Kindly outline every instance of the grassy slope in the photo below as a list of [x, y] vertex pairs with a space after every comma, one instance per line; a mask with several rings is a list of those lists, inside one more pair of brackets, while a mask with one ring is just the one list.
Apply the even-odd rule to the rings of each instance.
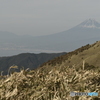
[[75, 66], [80, 67], [82, 64], [84, 60], [86, 62], [90, 64], [88, 65], [93, 65], [97, 67], [100, 67], [100, 60], [99, 62], [100, 56], [100, 41], [97, 42], [91, 45], [87, 45], [80, 48], [76, 50], [64, 55], [54, 59], [44, 64], [43, 63], [43, 67], [45, 65], [53, 65], [51, 66], [55, 65], [54, 66], [57, 64], [62, 64], [60, 63], [65, 62], [67, 66], [77, 65]]

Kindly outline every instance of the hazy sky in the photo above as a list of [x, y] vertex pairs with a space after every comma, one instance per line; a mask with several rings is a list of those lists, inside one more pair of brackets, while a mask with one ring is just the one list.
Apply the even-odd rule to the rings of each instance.
[[37, 35], [42, 35], [51, 34], [63, 31], [68, 29], [77, 25], [83, 21], [90, 18], [93, 18], [99, 22], [100, 22], [100, 0], [0, 0], [0, 31], [7, 31], [12, 32], [16, 34], [22, 34], [20, 35], [28, 34], [36, 36]]

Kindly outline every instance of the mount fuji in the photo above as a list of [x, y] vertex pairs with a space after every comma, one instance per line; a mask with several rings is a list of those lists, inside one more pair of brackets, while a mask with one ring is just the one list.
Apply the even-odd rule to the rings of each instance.
[[87, 19], [89, 20], [86, 20], [78, 25], [68, 30], [54, 34], [49, 35], [45, 36], [42, 36], [35, 38], [34, 39], [35, 42], [38, 42], [37, 45], [40, 45], [41, 49], [49, 50], [58, 51], [66, 51], [68, 52], [76, 49], [84, 45], [93, 43], [100, 40], [100, 22], [99, 24], [96, 20], [92, 19]]
[[1, 37], [0, 42], [0, 56], [8, 56], [17, 54], [22, 53], [28, 52], [33, 53], [39, 53], [44, 52], [48, 53], [59, 52], [69, 52], [74, 50], [82, 46], [87, 44], [91, 44], [95, 42], [100, 40], [100, 23], [93, 19], [88, 19], [76, 26], [68, 30], [54, 34], [42, 36], [35, 36], [37, 37], [29, 36], [15, 36], [15, 34], [11, 35], [13, 34], [6, 33], [4, 34], [7, 34], [7, 37], [2, 36], [1, 31], [0, 33]]

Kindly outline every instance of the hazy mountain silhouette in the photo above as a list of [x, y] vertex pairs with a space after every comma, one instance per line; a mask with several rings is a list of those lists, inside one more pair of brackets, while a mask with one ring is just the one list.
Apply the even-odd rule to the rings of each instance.
[[72, 51], [78, 48], [83, 45], [89, 44], [90, 43], [94, 43], [95, 41], [99, 41], [100, 37], [100, 23], [99, 23], [93, 19], [88, 19], [76, 26], [66, 31], [61, 32], [54, 34], [42, 36], [34, 36], [36, 37], [24, 35], [22, 36], [14, 35], [16, 34], [5, 33], [5, 35], [2, 35], [0, 31], [0, 34], [2, 39], [0, 41], [0, 56], [7, 56], [21, 53], [26, 52], [32, 52], [36, 53], [45, 52], [67, 52]]

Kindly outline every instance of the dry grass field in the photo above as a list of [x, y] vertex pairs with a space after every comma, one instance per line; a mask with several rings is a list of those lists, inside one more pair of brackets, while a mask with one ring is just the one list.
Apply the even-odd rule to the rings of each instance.
[[[76, 70], [75, 66], [71, 67], [71, 68], [68, 66], [64, 66], [64, 64], [63, 62], [60, 66], [56, 66], [50, 70], [48, 72], [45, 68], [46, 67], [51, 67], [49, 66], [44, 66], [44, 69], [42, 67], [39, 69], [35, 71], [36, 70], [27, 71], [29, 70], [22, 70], [19, 72], [15, 72], [12, 74], [5, 76], [1, 76], [0, 83], [0, 100], [100, 100], [100, 74], [100, 70], [96, 70], [90, 69], [88, 70], [84, 68], [83, 67], [77, 70]], [[99, 96], [95, 97], [96, 96], [79, 96], [71, 97], [70, 94], [71, 91], [76, 92], [98, 92], [99, 94]]]

